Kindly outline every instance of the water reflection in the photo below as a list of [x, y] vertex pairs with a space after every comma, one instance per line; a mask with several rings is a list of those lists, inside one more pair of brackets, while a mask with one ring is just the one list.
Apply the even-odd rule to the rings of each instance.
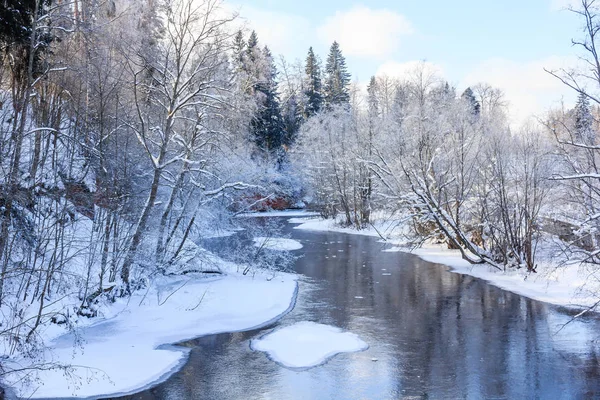
[[[297, 260], [295, 269], [303, 275], [298, 302], [294, 311], [272, 327], [250, 332], [209, 336], [186, 343], [192, 350], [188, 364], [166, 382], [150, 390], [126, 398], [131, 399], [394, 399], [402, 398], [547, 399], [600, 398], [597, 334], [600, 324], [596, 318], [590, 317], [568, 326], [557, 334], [560, 325], [568, 321], [569, 316], [553, 307], [502, 291], [474, 278], [451, 273], [441, 266], [430, 264], [410, 255], [382, 252], [382, 245], [372, 238], [331, 233], [313, 233], [291, 230], [293, 238], [304, 243], [303, 257]], [[356, 333], [371, 346], [363, 353], [338, 355], [322, 366], [305, 371], [290, 371], [268, 360], [265, 354], [249, 350], [249, 340], [277, 326], [292, 324], [305, 320], [335, 325]]]

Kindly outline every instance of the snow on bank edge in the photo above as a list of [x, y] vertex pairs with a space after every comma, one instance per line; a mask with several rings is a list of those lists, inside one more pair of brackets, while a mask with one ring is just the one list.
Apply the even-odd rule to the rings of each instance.
[[137, 293], [130, 299], [121, 299], [104, 312], [106, 318], [80, 331], [87, 344], [81, 349], [73, 347], [74, 338], [70, 335], [61, 336], [51, 343], [51, 356], [55, 362], [84, 366], [74, 371], [80, 376], [76, 380], [68, 379], [61, 370], [39, 371], [33, 382], [20, 381], [21, 375], [9, 375], [5, 383], [12, 387], [18, 396], [27, 398], [102, 397], [112, 397], [136, 393], [164, 381], [181, 368], [187, 360], [189, 350], [171, 344], [211, 334], [251, 330], [270, 325], [294, 308], [298, 290], [297, 276], [289, 274], [278, 274], [275, 278], [264, 276], [249, 277], [236, 273], [234, 268], [229, 268], [230, 274], [218, 279], [204, 279], [166, 278], [147, 294]]
[[298, 210], [288, 210], [274, 211], [254, 212], [241, 213], [236, 218], [252, 218], [275, 217], [312, 217], [320, 215], [316, 212], [313, 212], [305, 210], [300, 209]]
[[579, 309], [592, 307], [599, 299], [581, 290], [586, 284], [585, 272], [577, 265], [560, 267], [543, 263], [538, 264], [538, 273], [528, 273], [525, 269], [517, 270], [499, 271], [489, 265], [473, 265], [462, 259], [459, 252], [436, 247], [425, 247], [418, 249], [410, 250], [398, 248], [398, 251], [409, 252], [416, 255], [426, 261], [439, 264], [443, 264], [449, 267], [451, 272], [472, 276], [483, 280], [497, 287], [535, 300], [566, 307]]
[[538, 273], [529, 273], [524, 270], [499, 271], [490, 266], [482, 265], [473, 265], [462, 259], [458, 251], [445, 249], [440, 246], [432, 246], [416, 249], [408, 248], [393, 232], [395, 227], [402, 231], [402, 226], [398, 221], [388, 220], [381, 222], [376, 222], [369, 228], [358, 231], [352, 228], [345, 228], [337, 226], [334, 220], [325, 220], [318, 218], [309, 219], [290, 219], [289, 222], [300, 224], [293, 229], [316, 231], [329, 231], [376, 237], [386, 237], [387, 243], [397, 246], [384, 251], [395, 251], [413, 254], [426, 261], [434, 263], [446, 265], [451, 272], [472, 276], [484, 280], [497, 287], [535, 300], [566, 307], [580, 309], [593, 306], [599, 299], [592, 293], [600, 293], [600, 283], [596, 289], [586, 282], [590, 272], [576, 265], [566, 266], [559, 266], [549, 260], [543, 260], [538, 265]]

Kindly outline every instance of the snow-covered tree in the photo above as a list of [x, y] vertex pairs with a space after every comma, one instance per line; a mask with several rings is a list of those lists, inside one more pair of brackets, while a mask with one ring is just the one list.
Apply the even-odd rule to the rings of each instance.
[[574, 119], [575, 139], [579, 142], [588, 145], [595, 145], [595, 133], [593, 125], [593, 119], [590, 108], [589, 100], [588, 96], [580, 93], [578, 97], [577, 102], [574, 108]]
[[[232, 18], [217, 16], [219, 2], [212, 0], [206, 0], [198, 5], [192, 5], [193, 0], [186, 0], [176, 3], [167, 9], [167, 21], [165, 37], [159, 43], [159, 57], [150, 60], [143, 58], [130, 58], [130, 65], [133, 75], [132, 89], [135, 101], [135, 120], [128, 124], [147, 155], [152, 169], [151, 180], [146, 201], [134, 226], [132, 237], [121, 268], [120, 277], [129, 290], [131, 268], [135, 262], [139, 248], [149, 227], [150, 219], [154, 211], [165, 173], [174, 168], [177, 172], [161, 217], [158, 234], [157, 257], [162, 258], [166, 226], [173, 204], [185, 179], [191, 172], [198, 151], [209, 144], [200, 136], [205, 130], [206, 115], [210, 110], [222, 108], [223, 102], [221, 92], [226, 89], [222, 74], [227, 69], [225, 51], [231, 38], [225, 28]], [[152, 79], [145, 79], [150, 72]]]
[[282, 146], [285, 140], [285, 127], [280, 107], [277, 89], [277, 70], [271, 53], [267, 46], [265, 47], [262, 54], [267, 69], [264, 80], [257, 82], [256, 86], [256, 90], [260, 97], [259, 109], [252, 121], [252, 139], [259, 151], [264, 155], [269, 156], [274, 155], [282, 151]]
[[461, 96], [468, 105], [470, 109], [472, 115], [476, 117], [480, 115], [481, 106], [479, 102], [476, 98], [472, 90], [469, 86], [463, 93]]
[[557, 140], [561, 162], [559, 171], [555, 172], [554, 180], [561, 183], [568, 193], [565, 202], [570, 206], [564, 210], [565, 217], [574, 223], [575, 234], [568, 249], [572, 263], [578, 261], [596, 264], [600, 264], [600, 238], [598, 234], [600, 227], [600, 171], [598, 167], [600, 160], [600, 148], [596, 143], [598, 125], [593, 121], [590, 102], [597, 107], [600, 103], [600, 99], [597, 94], [600, 88], [597, 78], [600, 73], [600, 59], [598, 55], [597, 28], [600, 16], [600, 8], [595, 0], [582, 0], [570, 10], [583, 20], [583, 37], [572, 41], [574, 45], [582, 49], [581, 58], [590, 69], [585, 71], [569, 70], [561, 70], [547, 71], [578, 94], [578, 100], [573, 112], [559, 112], [551, 115], [545, 125]]
[[304, 109], [304, 118], [307, 119], [321, 111], [324, 101], [323, 96], [322, 77], [320, 61], [314, 53], [313, 48], [310, 46], [305, 65], [305, 69], [306, 81], [304, 93], [306, 97], [306, 103]]
[[325, 71], [324, 94], [324, 99], [326, 106], [330, 108], [339, 105], [347, 105], [350, 100], [350, 93], [349, 89], [350, 79], [351, 76], [347, 68], [345, 59], [338, 43], [334, 42], [331, 47], [326, 63]]
[[[373, 207], [372, 200], [375, 184], [370, 165], [377, 136], [383, 125], [380, 121], [377, 109], [361, 110], [358, 100], [361, 96], [353, 95], [353, 104], [341, 104], [333, 106], [306, 121], [301, 128], [299, 136], [299, 147], [296, 154], [296, 162], [300, 164], [314, 195], [316, 205], [324, 217], [334, 217], [341, 213], [345, 225], [361, 229], [368, 225]], [[373, 85], [372, 94], [377, 89]]]
[[303, 121], [303, 117], [300, 102], [295, 93], [289, 95], [287, 100], [283, 105], [282, 115], [284, 128], [284, 137], [282, 141], [282, 144], [288, 147], [294, 144], [297, 138], [297, 135]]

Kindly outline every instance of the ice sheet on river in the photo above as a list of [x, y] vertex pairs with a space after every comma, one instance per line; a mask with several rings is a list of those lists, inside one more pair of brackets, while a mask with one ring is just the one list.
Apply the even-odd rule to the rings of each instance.
[[256, 340], [252, 341], [251, 345], [252, 349], [268, 353], [271, 359], [289, 368], [310, 368], [321, 364], [337, 354], [342, 353], [364, 351], [369, 346], [354, 333], [346, 332], [337, 327], [304, 321], [279, 329]]

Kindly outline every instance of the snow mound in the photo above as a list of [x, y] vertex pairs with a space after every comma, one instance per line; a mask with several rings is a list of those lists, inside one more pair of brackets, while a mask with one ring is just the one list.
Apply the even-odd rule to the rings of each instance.
[[303, 245], [299, 242], [295, 240], [283, 238], [256, 237], [254, 240], [254, 245], [257, 247], [262, 247], [274, 250], [289, 250], [287, 251], [303, 249]]
[[340, 353], [365, 351], [369, 346], [355, 334], [342, 331], [340, 328], [306, 321], [282, 328], [251, 342], [251, 349], [266, 352], [271, 359], [289, 368], [310, 368], [324, 363], [330, 358]]

